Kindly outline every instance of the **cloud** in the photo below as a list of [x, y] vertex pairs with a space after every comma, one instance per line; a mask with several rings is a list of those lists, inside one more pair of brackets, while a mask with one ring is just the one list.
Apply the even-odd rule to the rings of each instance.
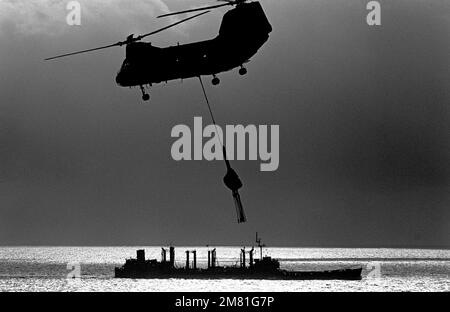
[[[2, 0], [0, 3], [0, 33], [11, 35], [21, 34], [30, 35], [59, 35], [70, 28], [66, 22], [66, 17], [69, 12], [66, 7], [70, 0]], [[97, 25], [98, 23], [120, 25], [121, 27], [148, 28], [150, 23], [150, 19], [158, 14], [169, 11], [167, 6], [162, 0], [135, 0], [131, 2], [128, 0], [80, 0], [81, 10], [81, 20], [82, 26], [87, 25]]]

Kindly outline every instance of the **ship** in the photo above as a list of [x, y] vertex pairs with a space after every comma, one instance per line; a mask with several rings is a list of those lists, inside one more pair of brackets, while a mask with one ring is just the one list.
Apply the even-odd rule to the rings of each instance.
[[[115, 268], [115, 278], [121, 278], [144, 279], [167, 279], [171, 278], [188, 279], [239, 279], [304, 280], [362, 280], [362, 267], [331, 270], [313, 271], [293, 271], [285, 270], [280, 268], [280, 262], [276, 259], [269, 256], [263, 256], [262, 249], [263, 247], [257, 237], [257, 241], [260, 249], [260, 257], [254, 260], [254, 246], [249, 250], [241, 249], [240, 258], [240, 264], [232, 266], [219, 266], [217, 260], [216, 249], [208, 250], [208, 263], [206, 268], [201, 268], [197, 267], [197, 254], [196, 250], [186, 250], [186, 263], [184, 267], [178, 267], [175, 263], [175, 248], [170, 245], [169, 249], [161, 248], [161, 261], [145, 258], [145, 250], [141, 249], [137, 251], [137, 258], [126, 259], [124, 266]], [[169, 259], [167, 259], [167, 250], [169, 253]], [[192, 255], [192, 263], [190, 260], [190, 255]]]

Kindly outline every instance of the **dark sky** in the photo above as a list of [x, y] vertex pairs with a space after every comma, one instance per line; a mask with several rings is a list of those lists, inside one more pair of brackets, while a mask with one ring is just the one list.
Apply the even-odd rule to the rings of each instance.
[[[280, 124], [280, 166], [276, 172], [260, 172], [260, 161], [234, 161], [233, 165], [245, 184], [241, 193], [249, 222], [237, 225], [231, 195], [222, 182], [225, 169], [223, 162], [193, 161], [174, 162], [171, 157], [171, 128], [178, 124], [193, 125], [193, 116], [203, 116], [205, 123], [210, 121], [197, 79], [175, 81], [152, 87], [150, 104], [141, 102], [139, 90], [117, 87], [114, 79], [124, 56], [124, 48], [118, 48], [45, 63], [44, 58], [68, 51], [89, 48], [122, 40], [130, 33], [146, 33], [173, 21], [154, 19], [159, 13], [212, 3], [207, 1], [155, 0], [82, 1], [82, 26], [70, 27], [65, 22], [67, 1], [0, 1], [0, 245], [156, 245], [251, 244], [257, 230], [271, 246], [450, 247], [450, 61], [450, 3], [446, 0], [412, 0], [382, 1], [382, 27], [369, 27], [366, 23], [366, 1], [346, 0], [263, 0], [262, 4], [273, 27], [269, 40], [247, 66], [249, 73], [243, 78], [235, 70], [221, 75], [222, 85], [213, 88], [207, 79], [207, 89], [219, 124]], [[228, 8], [221, 8], [205, 16], [151, 38], [153, 45], [164, 46], [212, 38], [217, 34], [221, 18]]]

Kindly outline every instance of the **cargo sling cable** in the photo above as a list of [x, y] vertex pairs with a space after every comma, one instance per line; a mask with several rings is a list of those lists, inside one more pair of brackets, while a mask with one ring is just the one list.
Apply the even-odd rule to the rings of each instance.
[[233, 197], [237, 215], [237, 219], [238, 223], [243, 223], [247, 221], [243, 208], [239, 193], [238, 191], [243, 185], [237, 174], [233, 169], [230, 164], [226, 154], [226, 148], [221, 139], [215, 119], [207, 96], [201, 76], [198, 76], [208, 109], [214, 125], [216, 130], [216, 135], [219, 141], [222, 146], [224, 159], [227, 168], [227, 172], [223, 179], [224, 183], [232, 192]]

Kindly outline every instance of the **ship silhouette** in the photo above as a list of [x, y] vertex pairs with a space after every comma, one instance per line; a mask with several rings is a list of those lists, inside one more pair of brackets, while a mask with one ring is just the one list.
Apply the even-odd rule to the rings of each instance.
[[[208, 250], [208, 263], [207, 268], [197, 268], [197, 254], [196, 250], [186, 250], [186, 265], [178, 268], [175, 264], [175, 249], [172, 245], [168, 250], [164, 248], [161, 249], [161, 261], [154, 259], [149, 260], [145, 258], [145, 250], [137, 250], [137, 258], [133, 259], [127, 259], [123, 266], [115, 268], [115, 278], [122, 278], [165, 279], [171, 278], [192, 279], [262, 279], [287, 280], [361, 280], [362, 267], [332, 270], [314, 271], [291, 271], [280, 269], [280, 264], [278, 260], [268, 256], [263, 257], [262, 252], [263, 245], [258, 240], [260, 251], [260, 255], [259, 259], [253, 259], [254, 247], [247, 251], [243, 247], [240, 254], [240, 265], [228, 266], [221, 266], [217, 265], [216, 249]], [[193, 258], [191, 264], [190, 259], [191, 253]], [[169, 259], [167, 259], [167, 251], [169, 251]]]

